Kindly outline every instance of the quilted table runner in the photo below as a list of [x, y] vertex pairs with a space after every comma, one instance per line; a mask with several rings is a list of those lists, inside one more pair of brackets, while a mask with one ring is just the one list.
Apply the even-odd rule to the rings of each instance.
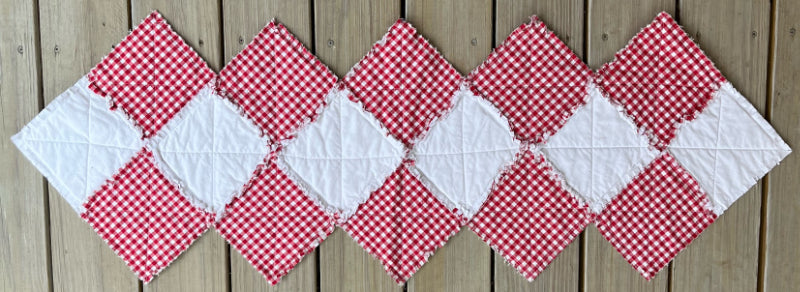
[[740, 95], [669, 14], [661, 13], [598, 71], [593, 71], [536, 18], [520, 26], [473, 71], [464, 77], [409, 23], [399, 19], [361, 61], [339, 80], [282, 25], [272, 21], [219, 73], [213, 72], [156, 11], [151, 13], [91, 71], [54, 100], [13, 138], [15, 144], [79, 214], [146, 284], [210, 228], [214, 229], [274, 285], [339, 226], [380, 263], [397, 283], [404, 283], [461, 228], [469, 228], [526, 278], [532, 280], [591, 223], [644, 278], [652, 278], [791, 150], [744, 96]]

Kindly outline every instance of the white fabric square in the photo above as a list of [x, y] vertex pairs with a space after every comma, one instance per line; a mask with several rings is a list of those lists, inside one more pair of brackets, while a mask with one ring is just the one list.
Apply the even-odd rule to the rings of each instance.
[[267, 137], [261, 135], [261, 131], [248, 119], [241, 115], [235, 105], [215, 93], [210, 84], [200, 91], [158, 134], [152, 141], [155, 156], [160, 168], [171, 181], [181, 187], [183, 195], [187, 197], [193, 205], [214, 213], [220, 218], [225, 207], [234, 197], [240, 194], [259, 164], [263, 163], [270, 150]]
[[566, 182], [578, 195], [588, 203], [592, 211], [598, 213], [648, 164], [657, 156], [657, 151], [649, 145], [647, 137], [639, 132], [631, 120], [627, 117], [592, 85], [588, 88], [589, 102], [578, 109], [559, 131], [548, 139], [542, 150], [558, 171], [563, 175]]
[[84, 212], [83, 203], [134, 156], [145, 145], [141, 138], [142, 134], [124, 114], [121, 110], [110, 110], [109, 100], [92, 92], [88, 87], [89, 83], [87, 77], [83, 77], [78, 82], [54, 99], [48, 106], [17, 134], [12, 137], [12, 141], [20, 150], [48, 180], [78, 213]]
[[719, 215], [754, 185], [757, 181], [792, 151], [762, 116], [758, 112], [729, 82], [725, 82], [717, 92], [704, 110], [693, 120], [681, 126], [674, 139], [668, 148], [678, 161], [683, 166], [694, 176], [700, 185], [709, 196], [712, 210]]
[[364, 110], [359, 103], [352, 102], [349, 97], [352, 93], [346, 90], [333, 89], [326, 97], [326, 106], [317, 120], [301, 129], [296, 138], [287, 142], [278, 159], [279, 166], [330, 212], [341, 214], [340, 220], [345, 220], [355, 212], [360, 204], [366, 201], [372, 192], [382, 185], [387, 177], [401, 164], [405, 151], [402, 143], [393, 138], [372, 115]]
[[454, 105], [450, 112], [440, 120], [435, 122], [424, 138], [415, 146], [414, 153], [416, 159], [415, 167], [420, 170], [423, 183], [450, 209], [457, 209], [469, 219], [477, 213], [489, 194], [494, 181], [500, 176], [505, 167], [513, 162], [515, 155], [520, 149], [520, 142], [516, 140], [507, 120], [492, 104], [480, 97], [473, 95], [469, 90], [460, 90], [455, 93], [453, 100]]

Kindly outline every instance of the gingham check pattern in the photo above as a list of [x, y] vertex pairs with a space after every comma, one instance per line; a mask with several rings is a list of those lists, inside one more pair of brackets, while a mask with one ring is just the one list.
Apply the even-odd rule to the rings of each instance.
[[[399, 140], [410, 148], [427, 132], [432, 122], [443, 115], [452, 105], [452, 97], [463, 78], [416, 30], [412, 25], [399, 19], [371, 50], [345, 77], [344, 83], [374, 116]], [[381, 261], [388, 274], [398, 283], [404, 283], [426, 262], [428, 257], [440, 247], [466, 223], [466, 218], [444, 206], [409, 170], [414, 162], [409, 160], [399, 167], [371, 196], [342, 227], [368, 252]]]
[[296, 265], [334, 230], [335, 218], [325, 212], [317, 205], [284, 173], [276, 166], [274, 153], [263, 171], [252, 180], [247, 191], [227, 206], [225, 217], [216, 224], [217, 231], [259, 271], [270, 284], [274, 285]]
[[592, 72], [555, 34], [547, 29], [544, 23], [534, 16], [531, 23], [525, 24], [514, 30], [508, 38], [490, 54], [488, 58], [468, 76], [472, 81], [472, 88], [476, 95], [483, 96], [497, 107], [508, 119], [519, 140], [535, 143], [541, 143], [558, 130], [574, 112], [576, 108], [584, 103], [587, 91], [586, 84], [590, 79]]
[[598, 217], [596, 223], [600, 232], [645, 278], [650, 279], [671, 261], [676, 254], [684, 248], [718, 217], [707, 208], [708, 199], [692, 176], [682, 168], [670, 154], [664, 154], [653, 162], [640, 174], [615, 198]]
[[[217, 77], [156, 11], [132, 31], [88, 76], [91, 90], [112, 100], [112, 109], [121, 109], [139, 126], [146, 143], [205, 85], [214, 81], [216, 93], [234, 102], [270, 139], [276, 151], [303, 125], [312, 121], [323, 105], [325, 94], [335, 87], [346, 87], [392, 134], [410, 148], [425, 135], [431, 123], [451, 107], [453, 93], [463, 84], [498, 108], [526, 149], [493, 187], [490, 196], [468, 226], [526, 277], [533, 280], [588, 223], [595, 221], [600, 232], [645, 278], [651, 278], [718, 216], [709, 209], [709, 195], [667, 149], [679, 126], [701, 114], [725, 79], [668, 14], [662, 13], [595, 75], [536, 18], [520, 27], [465, 79], [409, 24], [401, 20], [394, 24], [386, 35], [347, 75], [342, 84], [281, 25], [271, 22]], [[148, 282], [214, 223], [214, 215], [191, 205], [178, 186], [165, 179], [148, 145], [116, 173], [108, 173], [109, 180], [85, 202], [82, 216], [143, 281]], [[539, 151], [587, 99], [587, 86], [595, 81], [603, 93], [650, 138], [652, 146], [661, 151], [658, 158], [632, 179], [600, 214], [591, 214]], [[215, 224], [219, 232], [274, 285], [333, 230], [337, 217], [326, 212], [273, 163], [278, 152], [272, 152], [253, 174], [242, 195], [226, 206], [226, 215]], [[342, 227], [371, 254], [375, 256], [398, 283], [408, 280], [437, 248], [441, 246], [466, 223], [466, 219], [443, 205], [415, 176], [413, 156], [406, 159]]]
[[527, 279], [532, 280], [541, 273], [550, 262], [591, 222], [592, 218], [587, 206], [568, 193], [563, 187], [559, 178], [554, 177], [552, 168], [542, 155], [529, 151], [524, 151], [513, 166], [496, 185], [482, 209], [471, 221], [469, 227]]
[[612, 100], [618, 102], [639, 127], [644, 128], [651, 136], [652, 143], [660, 150], [664, 149], [674, 137], [680, 123], [691, 120], [706, 106], [725, 79], [712, 63], [668, 13], [660, 13], [655, 20], [632, 39], [626, 47], [615, 55], [615, 60], [603, 66], [598, 72], [598, 83], [609, 95]]
[[411, 147], [429, 127], [432, 121], [438, 117], [451, 106], [451, 99], [462, 77], [427, 40], [417, 33], [416, 29], [405, 21], [398, 20], [390, 29], [380, 42], [376, 43], [368, 54], [344, 77], [344, 82], [364, 104], [366, 110], [374, 114], [398, 140]]
[[268, 24], [242, 52], [238, 54], [220, 72], [218, 89], [221, 96], [226, 97], [241, 107], [245, 114], [257, 124], [274, 142], [280, 142], [290, 138], [299, 127], [315, 118], [318, 110], [323, 105], [325, 94], [334, 87], [337, 78], [302, 45], [284, 26], [273, 21]]
[[122, 109], [141, 127], [145, 138], [151, 137], [173, 117], [205, 85], [215, 78], [215, 74], [195, 51], [184, 42], [181, 38], [157, 12], [153, 12], [147, 17], [89, 73], [90, 88], [102, 96], [111, 96], [115, 106]]
[[[517, 137], [527, 145], [546, 143], [546, 139], [558, 131], [574, 113], [577, 108], [586, 102], [592, 71], [534, 15], [530, 23], [521, 25], [498, 47], [490, 55], [485, 62], [469, 75], [472, 82], [472, 90], [494, 104], [508, 119]], [[483, 207], [471, 222], [470, 227], [499, 254], [529, 280], [533, 280], [583, 229], [592, 220], [587, 207], [562, 187], [562, 178], [551, 177], [552, 167], [541, 155], [526, 151], [496, 185]]]
[[146, 283], [174, 260], [210, 227], [213, 221], [213, 215], [193, 206], [189, 202], [180, 192], [177, 186], [168, 181], [154, 163], [153, 152], [143, 149], [84, 204], [86, 211], [81, 215], [128, 266]]
[[427, 260], [434, 251], [445, 244], [448, 238], [458, 232], [467, 219], [445, 207], [409, 170], [411, 161], [407, 161], [393, 173], [379, 189], [373, 192], [369, 200], [362, 204], [355, 214], [345, 223], [340, 226], [368, 252], [381, 261], [386, 271], [397, 283], [401, 284], [408, 280]]

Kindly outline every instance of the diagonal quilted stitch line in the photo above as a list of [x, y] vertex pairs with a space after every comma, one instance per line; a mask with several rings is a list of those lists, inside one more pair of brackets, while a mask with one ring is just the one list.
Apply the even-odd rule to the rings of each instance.
[[26, 139], [25, 142], [44, 143], [67, 144], [87, 145], [100, 146], [98, 147], [110, 148], [130, 150], [136, 150], [141, 148], [139, 147], [129, 147], [113, 145], [102, 144], [86, 142], [65, 141], [57, 140], [52, 140], [30, 139]]
[[[713, 94], [725, 80], [709, 59], [680, 27], [668, 13], [662, 11], [650, 24], [642, 29], [623, 49], [616, 53], [613, 61], [605, 64], [598, 70], [596, 79], [601, 88], [611, 99], [624, 105], [623, 109], [649, 137], [653, 145], [659, 150], [664, 150], [675, 135], [677, 127], [684, 122], [693, 120], [707, 105]], [[663, 103], [668, 98], [675, 98], [675, 94], [688, 94], [691, 99], [678, 106]], [[645, 119], [654, 116], [659, 117], [663, 121], [653, 121]], [[636, 93], [638, 98], [624, 98], [632, 92]], [[643, 87], [643, 84], [653, 84], [659, 87], [651, 86]], [[639, 92], [635, 92], [638, 87], [644, 88]], [[655, 49], [655, 57], [650, 53]]]
[[89, 73], [90, 88], [101, 96], [110, 96], [113, 101], [112, 109], [120, 108], [143, 129], [143, 138], [151, 137], [202, 88], [205, 83], [215, 78], [215, 74], [202, 59], [170, 26], [156, 10], [149, 15]]
[[[164, 269], [208, 229], [212, 215], [191, 206], [185, 198], [177, 193], [176, 187], [167, 181], [153, 163], [152, 153], [143, 147], [140, 152], [92, 197], [85, 204], [86, 212], [81, 215], [107, 243], [145, 283], [149, 283], [158, 272]], [[165, 212], [176, 216], [154, 216], [154, 212]], [[170, 241], [162, 241], [169, 232]], [[155, 236], [163, 239], [154, 241]], [[166, 206], [162, 200], [167, 200]], [[133, 216], [137, 214], [145, 216]]]
[[[273, 19], [257, 34], [253, 40], [220, 71], [218, 91], [220, 95], [226, 97], [241, 107], [246, 116], [255, 122], [275, 145], [292, 138], [302, 126], [314, 121], [320, 112], [324, 102], [324, 95], [335, 86], [337, 78], [329, 69], [305, 48], [284, 26]], [[279, 50], [282, 55], [278, 58]]]
[[[364, 105], [365, 110], [373, 113], [396, 138], [400, 140], [410, 148], [419, 141], [429, 128], [433, 120], [440, 116], [445, 109], [450, 107], [453, 93], [462, 77], [448, 61], [409, 23], [399, 18], [388, 31], [354, 67], [343, 78], [344, 85], [351, 90]], [[390, 62], [399, 58], [399, 62]]]
[[[585, 84], [591, 79], [591, 70], [535, 16], [531, 16], [531, 22], [520, 25], [501, 45], [494, 49], [484, 62], [466, 77], [471, 81], [471, 89], [476, 95], [483, 96], [501, 110], [511, 124], [519, 141], [527, 142], [542, 143], [562, 126], [565, 122], [585, 101], [587, 94]], [[523, 100], [529, 100], [528, 105], [518, 102]], [[532, 103], [537, 100], [541, 103]]]

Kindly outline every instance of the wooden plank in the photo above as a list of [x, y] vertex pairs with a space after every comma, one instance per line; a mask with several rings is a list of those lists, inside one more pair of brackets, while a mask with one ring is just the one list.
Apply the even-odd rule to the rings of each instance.
[[796, 153], [791, 154], [768, 176], [767, 183], [766, 217], [764, 237], [763, 285], [761, 291], [795, 291], [800, 284], [798, 264], [800, 260], [800, 250], [796, 247], [800, 239], [800, 201], [797, 197], [800, 182], [797, 177], [800, 169], [800, 157], [797, 153], [800, 149], [800, 81], [800, 30], [800, 1], [784, 0], [773, 1], [774, 16], [772, 62], [771, 74], [772, 78], [769, 117], [777, 131]]
[[[530, 22], [530, 16], [536, 15], [564, 42], [579, 56], [583, 56], [584, 34], [584, 0], [556, 1], [548, 1], [536, 2], [517, 0], [497, 0], [496, 5], [495, 26], [495, 47], [499, 45], [511, 32], [522, 24]], [[532, 282], [527, 281], [518, 271], [506, 263], [502, 256], [494, 253], [494, 285], [495, 291], [575, 291], [579, 290], [580, 264], [580, 237], [578, 237]]]
[[[128, 33], [128, 8], [125, 1], [93, 1], [89, 0], [65, 3], [60, 1], [40, 1], [41, 42], [43, 90], [45, 101], [49, 102], [83, 76], [122, 40]], [[139, 283], [135, 275], [125, 264], [58, 194], [54, 188], [50, 187], [49, 195], [54, 291], [138, 291]]]
[[[222, 66], [222, 43], [220, 15], [220, 4], [217, 0], [175, 1], [142, 0], [131, 2], [132, 23], [136, 25], [153, 10], [158, 10], [177, 33], [217, 72]], [[144, 291], [225, 291], [228, 285], [227, 268], [228, 250], [227, 245], [222, 237], [213, 230], [209, 230], [193, 243], [191, 247], [165, 269], [149, 284], [144, 286]]]
[[[631, 38], [654, 19], [658, 12], [664, 11], [675, 13], [675, 1], [661, 0], [642, 1], [636, 0], [590, 0], [588, 9], [587, 54], [587, 62], [592, 68], [597, 69], [604, 63], [612, 61], [615, 53], [624, 47]], [[593, 291], [667, 291], [669, 272], [666, 268], [654, 278], [649, 281], [645, 280], [600, 234], [594, 225], [589, 225], [584, 233], [584, 255], [583, 288]]]
[[[246, 1], [223, 1], [223, 27], [225, 60], [226, 64], [247, 45], [251, 42], [254, 36], [273, 18], [285, 25], [305, 46], [309, 47], [312, 35], [311, 28], [311, 1], [273, 0], [248, 0]], [[263, 276], [237, 251], [231, 247], [230, 262], [231, 267], [230, 274], [232, 291], [314, 291], [318, 289], [317, 276], [317, 250], [305, 256], [299, 264], [275, 286], [270, 286]]]
[[[407, 0], [406, 5], [406, 17], [431, 44], [438, 49], [459, 72], [466, 74], [481, 64], [491, 50], [493, 29], [492, 16], [493, 2], [488, 0], [473, 0], [467, 1], [453, 0], [441, 1], [419, 0]], [[451, 238], [445, 246], [439, 249], [408, 283], [408, 291], [489, 291], [491, 283], [491, 249], [474, 233], [465, 227], [457, 234]]]
[[4, 166], [0, 170], [0, 238], [0, 291], [44, 291], [50, 288], [50, 275], [48, 269], [48, 242], [45, 191], [42, 177], [14, 146], [10, 138], [35, 116], [40, 108], [40, 83], [37, 40], [37, 7], [34, 2], [7, 0], [1, 0], [0, 5], [0, 115], [2, 122], [0, 129], [0, 165]]
[[334, 1], [315, 1], [315, 31], [316, 53], [319, 59], [329, 66], [341, 79], [349, 70], [353, 66], [365, 56], [374, 44], [381, 39], [388, 29], [400, 16], [400, 10], [401, 6], [399, 1], [391, 0], [370, 1], [366, 0], [338, 0]]
[[[763, 114], [766, 102], [769, 34], [770, 4], [767, 0], [754, 1], [746, 0], [684, 0], [679, 2], [679, 21], [730, 82]], [[676, 291], [698, 290], [705, 291], [755, 291], [757, 287], [759, 238], [762, 187], [760, 181], [720, 217], [685, 250], [676, 257], [672, 266], [672, 289]]]
[[[315, 1], [314, 17], [315, 41], [316, 53], [322, 62], [329, 66], [334, 73], [341, 77], [364, 56], [366, 55], [374, 43], [380, 40], [387, 30], [400, 16], [400, 2], [392, 0], [371, 1], [367, 0], [336, 0], [334, 1]], [[320, 260], [320, 273], [321, 291], [401, 291], [403, 287], [398, 285], [385, 272], [380, 262], [365, 251], [344, 231], [338, 228], [319, 246]]]
[[530, 17], [534, 15], [538, 16], [547, 26], [551, 30], [579, 56], [583, 57], [584, 33], [585, 25], [584, 8], [584, 1], [580, 0], [556, 1], [535, 1], [513, 0], [496, 0], [495, 25], [495, 47], [500, 45], [510, 34], [514, 29], [518, 28], [521, 24], [530, 22]]
[[247, 45], [251, 42], [254, 36], [259, 33], [270, 20], [274, 19], [284, 25], [309, 49], [312, 41], [311, 0], [300, 1], [284, 0], [223, 0], [223, 27], [225, 60], [226, 64]]

